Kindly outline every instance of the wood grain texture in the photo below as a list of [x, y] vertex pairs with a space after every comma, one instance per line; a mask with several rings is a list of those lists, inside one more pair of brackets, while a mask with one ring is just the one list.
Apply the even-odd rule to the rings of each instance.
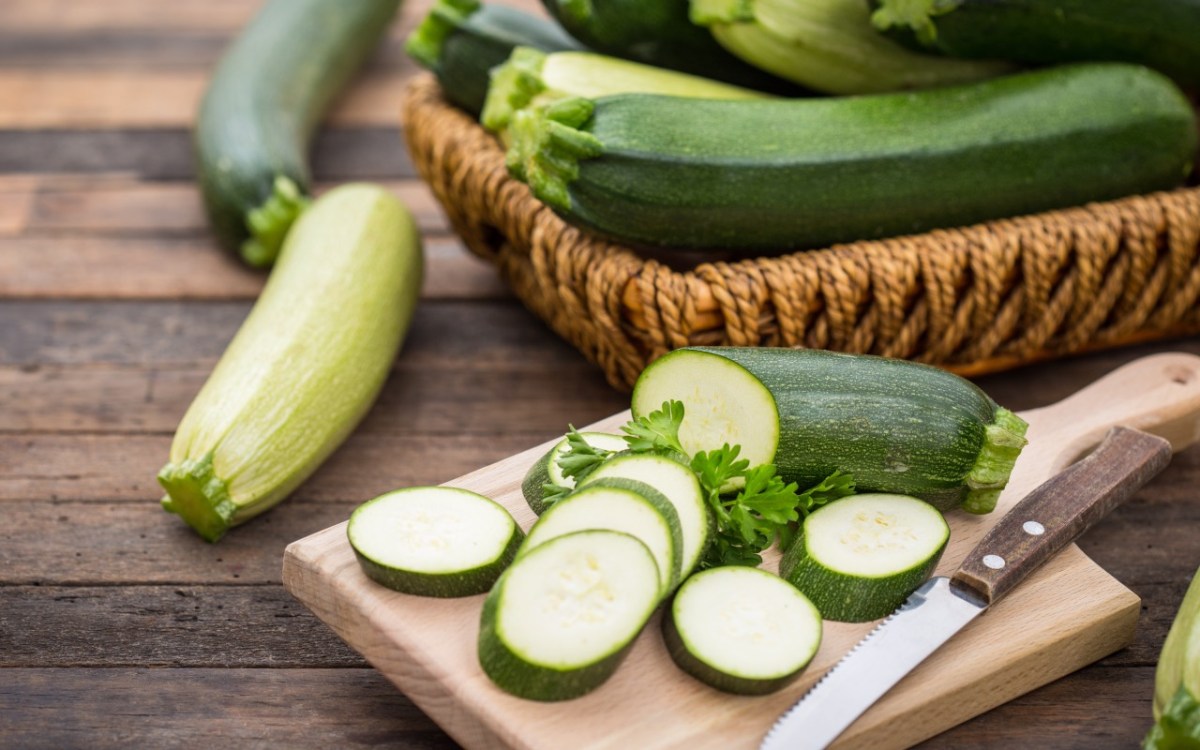
[[[754, 747], [776, 716], [870, 629], [870, 624], [827, 623], [822, 647], [803, 679], [778, 694], [758, 699], [733, 698], [699, 685], [672, 667], [653, 622], [639, 638], [626, 662], [609, 683], [573, 704], [579, 711], [563, 712], [553, 705], [522, 701], [502, 693], [483, 676], [474, 654], [481, 598], [439, 601], [409, 597], [374, 586], [361, 574], [339, 525], [288, 546], [283, 584], [441, 724], [458, 741], [470, 748], [646, 747]], [[857, 722], [838, 743], [841, 747], [906, 747], [1116, 650], [1131, 640], [1140, 604], [1135, 596], [1071, 546], [923, 664]], [[951, 516], [952, 539], [939, 568], [942, 575], [950, 571], [1019, 498], [1098, 441], [1097, 433], [1122, 422], [1162, 434], [1180, 447], [1195, 441], [1200, 423], [1200, 359], [1184, 355], [1161, 355], [1136, 362], [1064, 402], [1028, 413], [1031, 446], [1018, 464], [996, 514], [981, 517]], [[520, 495], [519, 482], [527, 467], [547, 446], [539, 446], [450, 483], [480, 492], [505, 504], [524, 527], [534, 520]], [[592, 427], [613, 429], [626, 415], [619, 415]], [[652, 731], [630, 716], [655, 717]], [[1133, 381], [1141, 386], [1134, 394], [1126, 386]]]

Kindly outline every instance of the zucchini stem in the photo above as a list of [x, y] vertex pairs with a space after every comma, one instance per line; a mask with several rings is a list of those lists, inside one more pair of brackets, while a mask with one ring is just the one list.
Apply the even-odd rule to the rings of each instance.
[[1007, 483], [1021, 450], [1027, 442], [1025, 435], [1028, 424], [1014, 413], [1002, 407], [997, 407], [993, 423], [986, 427], [984, 444], [978, 459], [966, 478], [968, 492], [961, 507], [968, 512], [978, 514], [990, 513], [995, 508], [999, 495]]
[[256, 268], [267, 268], [275, 262], [290, 227], [311, 202], [301, 192], [294, 181], [284, 176], [277, 176], [274, 181], [272, 193], [263, 204], [247, 214], [246, 224], [251, 236], [241, 245], [241, 254], [244, 261]]
[[209, 453], [199, 459], [186, 459], [178, 463], [168, 463], [159, 472], [157, 478], [168, 494], [161, 501], [163, 509], [181, 516], [207, 542], [217, 542], [231, 526], [236, 509], [225, 482], [215, 474], [213, 467], [213, 453]]
[[502, 131], [509, 125], [515, 112], [529, 106], [537, 96], [547, 89], [541, 74], [546, 58], [544, 53], [532, 47], [516, 47], [508, 61], [491, 72], [491, 80], [480, 120], [487, 129], [496, 132]]
[[507, 154], [507, 167], [514, 176], [528, 184], [538, 198], [553, 208], [569, 210], [572, 202], [566, 186], [579, 177], [579, 164], [581, 160], [598, 157], [603, 153], [603, 146], [595, 136], [579, 129], [591, 119], [594, 108], [593, 101], [580, 97], [570, 97], [545, 106], [522, 110], [514, 114], [509, 130], [511, 145]]
[[874, 11], [871, 17], [872, 24], [881, 32], [894, 27], [911, 29], [920, 43], [925, 46], [932, 46], [937, 38], [937, 29], [933, 19], [938, 16], [951, 12], [960, 6], [963, 0], [880, 0], [878, 9]]
[[438, 0], [422, 21], [406, 40], [405, 48], [407, 53], [426, 69], [437, 72], [442, 54], [442, 47], [447, 37], [481, 7], [479, 0]]

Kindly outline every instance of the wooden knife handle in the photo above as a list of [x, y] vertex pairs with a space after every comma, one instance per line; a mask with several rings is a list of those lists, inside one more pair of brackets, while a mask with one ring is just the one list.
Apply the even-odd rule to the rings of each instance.
[[952, 577], [952, 586], [965, 595], [990, 606], [1046, 561], [1133, 494], [1167, 466], [1171, 456], [1171, 445], [1167, 440], [1130, 428], [1114, 427], [1092, 453], [1046, 481], [1023, 499], [983, 538]]

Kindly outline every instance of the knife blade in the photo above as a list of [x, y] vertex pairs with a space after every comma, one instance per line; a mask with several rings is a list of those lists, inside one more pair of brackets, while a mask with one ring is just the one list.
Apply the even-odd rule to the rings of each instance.
[[1134, 429], [1120, 427], [1112, 428], [1095, 451], [1035, 488], [989, 531], [952, 576], [931, 578], [835, 665], [789, 711], [785, 712], [763, 738], [759, 750], [819, 750], [830, 745], [864, 712], [914, 668], [1041, 565], [1128, 498], [1164, 468], [1170, 460], [1171, 446], [1166, 440]]

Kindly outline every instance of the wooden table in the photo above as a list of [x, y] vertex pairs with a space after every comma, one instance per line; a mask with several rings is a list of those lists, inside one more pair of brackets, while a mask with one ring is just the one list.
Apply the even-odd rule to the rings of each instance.
[[[165, 459], [173, 428], [262, 287], [262, 279], [218, 253], [205, 229], [192, 177], [187, 127], [207, 71], [232, 33], [252, 14], [256, 0], [4, 0], [0, 7], [0, 747], [88, 747], [233, 746], [451, 748], [454, 743], [284, 591], [279, 584], [281, 552], [288, 542], [345, 519], [356, 504], [394, 486], [442, 482], [627, 405], [595, 369], [518, 305], [485, 265], [466, 254], [414, 173], [396, 132], [399, 88], [414, 69], [402, 53], [402, 38], [428, 4], [416, 1], [316, 143], [315, 168], [321, 187], [354, 178], [385, 182], [411, 204], [425, 232], [429, 274], [412, 332], [382, 397], [357, 433], [289, 502], [211, 547], [158, 507], [154, 474]], [[1168, 626], [1200, 557], [1199, 450], [1190, 450], [1144, 492], [1085, 537], [1083, 548], [1145, 599], [1142, 625], [1132, 647], [935, 739], [931, 748], [1126, 748], [1134, 746], [1150, 722], [1153, 667]], [[1015, 409], [1055, 401], [1125, 361], [1156, 350], [1200, 351], [1194, 340], [1050, 363], [979, 381], [1000, 401]]]

